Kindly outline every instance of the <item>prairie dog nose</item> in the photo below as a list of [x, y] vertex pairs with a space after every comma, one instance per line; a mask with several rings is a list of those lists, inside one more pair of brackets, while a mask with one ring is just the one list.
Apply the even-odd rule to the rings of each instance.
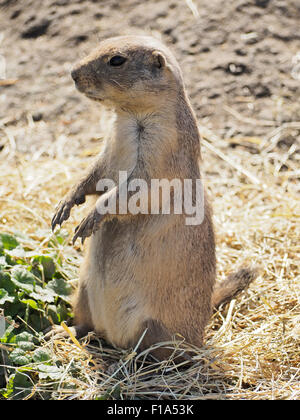
[[71, 72], [71, 76], [75, 83], [78, 81], [79, 77], [79, 73], [80, 73], [79, 69], [73, 69]]

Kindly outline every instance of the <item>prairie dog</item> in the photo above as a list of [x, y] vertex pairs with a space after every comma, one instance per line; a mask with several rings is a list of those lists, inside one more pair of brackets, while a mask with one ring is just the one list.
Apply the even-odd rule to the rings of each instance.
[[[171, 341], [178, 333], [189, 343], [199, 347], [203, 342], [204, 330], [213, 308], [230, 299], [256, 277], [256, 271], [245, 268], [234, 274], [214, 289], [216, 273], [215, 242], [210, 206], [204, 192], [202, 205], [204, 210], [202, 223], [195, 225], [186, 225], [186, 214], [130, 214], [123, 214], [117, 209], [115, 214], [100, 214], [95, 205], [76, 229], [74, 238], [89, 239], [84, 261], [81, 269], [79, 287], [73, 303], [76, 335], [83, 335], [90, 330], [94, 330], [115, 346], [123, 348], [134, 346], [145, 330], [146, 332], [139, 348], [144, 349], [158, 342]], [[113, 196], [118, 206], [120, 198], [118, 186], [106, 192], [98, 192], [97, 184], [100, 179], [112, 179], [117, 185], [119, 170], [128, 173], [127, 184], [134, 179], [144, 179], [149, 187], [151, 179], [189, 179], [194, 181], [200, 178], [200, 138], [195, 117], [186, 92], [180, 68], [172, 53], [160, 41], [148, 36], [121, 36], [102, 41], [97, 49], [75, 66], [71, 74], [77, 89], [88, 97], [114, 109], [115, 119], [110, 136], [106, 140], [103, 150], [92, 168], [70, 192], [58, 207], [52, 221], [52, 228], [68, 219], [72, 206], [84, 203], [86, 195], [99, 195], [98, 203], [103, 204]], [[153, 353], [159, 359], [167, 358], [171, 351], [161, 347]]]

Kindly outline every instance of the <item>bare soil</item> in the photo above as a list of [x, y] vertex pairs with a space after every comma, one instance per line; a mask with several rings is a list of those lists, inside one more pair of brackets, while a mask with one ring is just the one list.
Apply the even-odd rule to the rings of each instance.
[[[174, 51], [182, 67], [188, 91], [200, 123], [212, 129], [223, 137], [235, 137], [239, 135], [254, 137], [264, 135], [270, 131], [270, 120], [279, 124], [300, 119], [300, 71], [296, 55], [300, 50], [300, 4], [298, 0], [212, 0], [208, 1], [162, 0], [143, 1], [133, 0], [74, 0], [27, 0], [2, 0], [0, 20], [0, 52], [6, 63], [5, 78], [12, 80], [12, 84], [0, 87], [0, 120], [4, 119], [6, 126], [28, 126], [28, 120], [33, 120], [37, 127], [29, 136], [15, 136], [17, 150], [31, 153], [39, 150], [45, 154], [56, 155], [51, 145], [60, 136], [66, 136], [63, 153], [77, 155], [95, 139], [101, 137], [99, 122], [102, 113], [100, 108], [76, 92], [70, 77], [70, 69], [74, 63], [96, 46], [100, 39], [124, 33], [151, 33], [161, 37]], [[281, 147], [289, 147], [293, 139], [285, 138], [281, 140]]]

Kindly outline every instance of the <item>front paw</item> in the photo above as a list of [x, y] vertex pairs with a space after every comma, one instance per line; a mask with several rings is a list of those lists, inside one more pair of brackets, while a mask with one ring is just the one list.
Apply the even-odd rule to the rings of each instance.
[[80, 236], [81, 240], [82, 244], [83, 244], [85, 239], [90, 236], [98, 230], [100, 226], [100, 223], [103, 217], [104, 216], [99, 213], [98, 213], [97, 209], [95, 209], [84, 219], [82, 221], [76, 228], [75, 230], [75, 234], [73, 238], [73, 243], [74, 245], [76, 241]]
[[52, 231], [54, 231], [56, 225], [58, 224], [61, 226], [63, 222], [67, 220], [69, 218], [71, 209], [76, 205], [77, 205], [81, 204], [85, 202], [85, 196], [84, 194], [76, 193], [78, 194], [74, 194], [70, 195], [65, 199], [60, 202], [56, 209], [55, 215], [53, 216], [51, 224], [52, 227]]

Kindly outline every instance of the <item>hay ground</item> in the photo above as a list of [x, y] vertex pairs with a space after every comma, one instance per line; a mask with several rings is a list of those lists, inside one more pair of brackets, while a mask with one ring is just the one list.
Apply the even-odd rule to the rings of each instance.
[[[62, 339], [43, 343], [51, 352], [52, 362], [62, 365], [63, 373], [58, 380], [35, 380], [30, 399], [92, 399], [96, 398], [147, 399], [300, 399], [300, 248], [299, 161], [300, 145], [299, 70], [299, 7], [297, 2], [228, 0], [225, 6], [220, 0], [183, 0], [138, 2], [134, 0], [104, 1], [101, 11], [96, 1], [67, 2], [6, 0], [1, 2], [0, 52], [6, 60], [7, 85], [1, 80], [0, 90], [0, 232], [21, 232], [30, 236], [40, 253], [47, 253], [51, 237], [50, 222], [56, 204], [85, 169], [89, 167], [98, 151], [109, 120], [104, 112], [75, 92], [69, 74], [70, 66], [94, 47], [100, 38], [116, 35], [122, 20], [122, 29], [137, 32], [145, 30], [162, 36], [163, 40], [172, 46], [182, 66], [187, 87], [200, 124], [202, 137], [203, 173], [213, 206], [217, 241], [218, 281], [242, 265], [251, 263], [261, 265], [261, 275], [244, 293], [214, 314], [207, 328], [206, 343], [204, 349], [195, 349], [195, 364], [188, 368], [175, 366], [172, 360], [157, 364], [146, 360], [144, 354], [110, 348], [97, 337], [89, 336], [81, 344]], [[57, 250], [62, 258], [66, 277], [75, 285], [83, 250], [78, 242], [74, 248], [71, 244], [74, 228], [87, 212], [87, 205], [73, 210], [71, 218], [64, 226], [70, 238]], [[39, 23], [42, 33], [31, 33]]]
[[[218, 280], [245, 263], [259, 264], [262, 268], [261, 275], [251, 286], [249, 290], [214, 315], [207, 329], [206, 347], [195, 351], [196, 365], [185, 369], [176, 367], [172, 360], [159, 364], [138, 361], [144, 360], [144, 355], [109, 348], [98, 339], [90, 342], [91, 336], [79, 347], [70, 340], [53, 340], [43, 345], [51, 349], [53, 360], [59, 360], [65, 368], [65, 375], [52, 394], [53, 398], [90, 399], [105, 395], [111, 398], [143, 398], [201, 399], [206, 398], [225, 399], [300, 399], [300, 358], [299, 353], [300, 323], [299, 240], [299, 203], [298, 186], [299, 168], [289, 147], [283, 152], [278, 147], [278, 137], [293, 133], [300, 128], [300, 122], [278, 126], [275, 121], [269, 135], [263, 138], [220, 138], [205, 127], [200, 127], [203, 139], [203, 171], [213, 204], [217, 238]], [[26, 128], [15, 126], [7, 130], [3, 121], [1, 128], [5, 140], [1, 163], [0, 231], [26, 233], [37, 242], [40, 251], [45, 250], [52, 234], [49, 226], [54, 207], [81, 170], [87, 167], [101, 146], [101, 141], [95, 143], [94, 149], [83, 150], [81, 156], [69, 158], [64, 156], [60, 137], [51, 146], [54, 158], [20, 154], [14, 147], [14, 135], [30, 136], [42, 123], [29, 120]], [[69, 240], [60, 250], [72, 280], [76, 280], [82, 251], [78, 244], [74, 250]], [[71, 237], [74, 228], [84, 213], [84, 207], [74, 209], [71, 219], [65, 226]], [[46, 391], [53, 389], [53, 383], [36, 383], [32, 396], [42, 398]], [[228, 141], [239, 145], [233, 149], [228, 149]], [[70, 368], [75, 363], [77, 367], [76, 376]]]

